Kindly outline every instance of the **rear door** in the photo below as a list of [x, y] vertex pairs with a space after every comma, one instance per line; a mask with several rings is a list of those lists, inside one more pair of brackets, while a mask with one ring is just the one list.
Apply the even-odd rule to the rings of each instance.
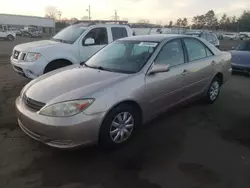
[[185, 70], [189, 80], [188, 90], [186, 90], [188, 96], [190, 97], [204, 91], [207, 85], [211, 80], [214, 74], [215, 70], [215, 65], [217, 64], [216, 59], [216, 57], [212, 52], [204, 43], [197, 39], [193, 38], [184, 38], [183, 40], [185, 47], [187, 55], [188, 60], [186, 64]]
[[113, 41], [118, 40], [118, 39], [128, 37], [128, 35], [127, 31], [125, 27], [111, 27], [111, 29], [112, 37]]

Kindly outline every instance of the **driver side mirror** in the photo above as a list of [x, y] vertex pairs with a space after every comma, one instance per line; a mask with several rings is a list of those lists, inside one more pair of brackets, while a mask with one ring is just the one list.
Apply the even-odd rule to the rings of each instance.
[[95, 40], [92, 38], [87, 38], [84, 42], [85, 47], [86, 46], [93, 45], [95, 44]]
[[236, 48], [237, 47], [232, 47], [232, 50], [235, 50]]
[[151, 75], [156, 73], [167, 72], [170, 70], [170, 65], [166, 64], [168, 65], [164, 64], [154, 64], [151, 69], [148, 73], [148, 75]]

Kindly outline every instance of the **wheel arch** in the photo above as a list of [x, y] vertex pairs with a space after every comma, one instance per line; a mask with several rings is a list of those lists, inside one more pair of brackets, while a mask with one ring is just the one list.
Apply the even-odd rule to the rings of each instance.
[[216, 77], [220, 79], [220, 85], [224, 84], [223, 83], [223, 73], [219, 72], [213, 77], [215, 78]]
[[143, 111], [139, 103], [134, 100], [130, 99], [126, 99], [128, 100], [124, 100], [117, 103], [108, 109], [108, 110], [102, 120], [101, 125], [102, 125], [105, 119], [110, 112], [115, 108], [121, 105], [130, 105], [136, 108], [138, 111], [140, 118], [141, 124], [143, 121]]
[[62, 62], [63, 62], [69, 65], [73, 65], [72, 61], [69, 60], [64, 58], [60, 58], [52, 60], [44, 67], [43, 73], [45, 73], [45, 70], [50, 66], [55, 63], [59, 61]]

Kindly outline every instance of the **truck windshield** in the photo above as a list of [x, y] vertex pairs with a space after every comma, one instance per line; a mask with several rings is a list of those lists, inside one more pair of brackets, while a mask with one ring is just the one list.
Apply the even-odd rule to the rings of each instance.
[[130, 73], [135, 73], [141, 70], [150, 57], [151, 57], [158, 45], [158, 43], [156, 42], [133, 41], [117, 41], [113, 43], [112, 43], [100, 51], [89, 59], [85, 64], [87, 67], [100, 69], [101, 70], [105, 70], [113, 72]]
[[52, 39], [54, 40], [64, 42], [73, 44], [82, 34], [86, 29], [85, 27], [74, 26], [70, 26], [57, 33]]

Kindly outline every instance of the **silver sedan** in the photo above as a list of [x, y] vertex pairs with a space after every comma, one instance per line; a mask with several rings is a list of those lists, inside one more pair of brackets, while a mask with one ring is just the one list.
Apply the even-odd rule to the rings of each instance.
[[71, 148], [89, 144], [98, 143], [106, 147], [118, 147], [129, 141], [137, 128], [168, 109], [183, 102], [196, 97], [204, 98], [209, 103], [215, 102], [218, 97], [222, 84], [228, 80], [231, 74], [231, 57], [230, 53], [220, 51], [205, 40], [189, 36], [175, 35], [151, 35], [149, 36], [138, 36], [120, 39], [104, 48], [82, 65], [76, 65], [57, 70], [42, 76], [32, 81], [24, 87], [16, 101], [17, 116], [20, 127], [29, 136], [50, 146], [61, 148]]

